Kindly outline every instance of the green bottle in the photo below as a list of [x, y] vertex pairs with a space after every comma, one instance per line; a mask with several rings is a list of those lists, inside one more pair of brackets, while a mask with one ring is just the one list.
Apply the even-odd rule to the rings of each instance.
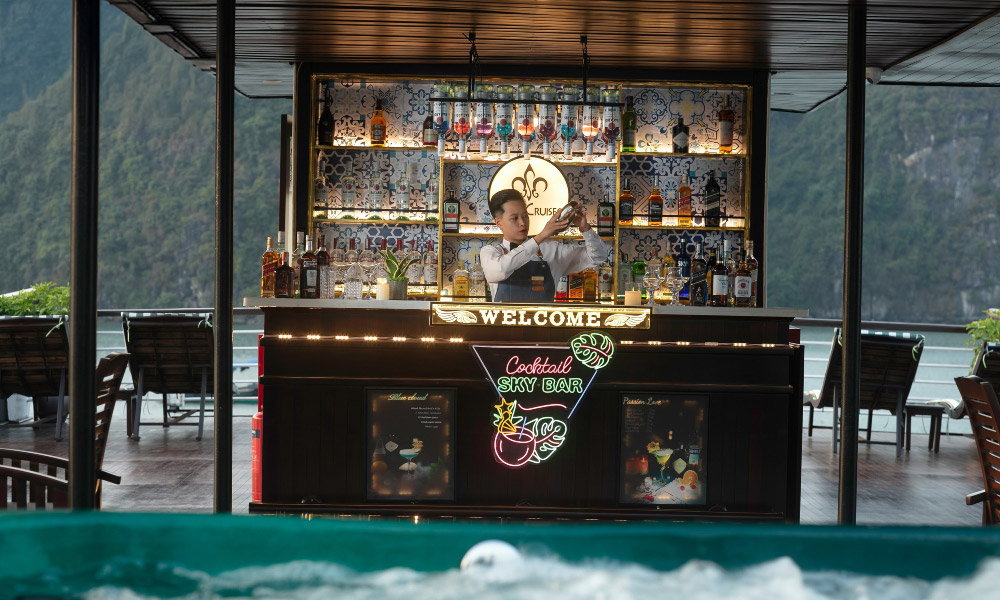
[[635, 152], [636, 148], [636, 135], [637, 125], [636, 116], [634, 110], [634, 99], [631, 95], [626, 97], [626, 103], [625, 110], [622, 116], [622, 152]]
[[646, 262], [640, 258], [632, 263], [632, 277], [633, 285], [638, 285], [642, 293], [643, 300], [645, 301], [647, 297], [646, 294], [645, 287], [642, 283], [646, 268]]

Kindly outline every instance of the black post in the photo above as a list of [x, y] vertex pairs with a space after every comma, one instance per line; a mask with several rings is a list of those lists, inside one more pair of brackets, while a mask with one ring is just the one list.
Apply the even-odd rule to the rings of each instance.
[[218, 0], [216, 31], [216, 180], [215, 311], [214, 334], [215, 351], [214, 364], [214, 426], [215, 448], [214, 473], [214, 511], [224, 513], [232, 512], [232, 411], [233, 303], [233, 264], [234, 116], [235, 14], [235, 0]]
[[73, 0], [73, 43], [71, 241], [70, 308], [69, 331], [70, 348], [69, 367], [70, 438], [68, 479], [70, 488], [69, 505], [74, 510], [96, 508], [95, 404], [96, 386], [95, 377], [96, 355], [98, 250], [97, 244], [98, 224], [99, 94], [100, 42], [99, 0]]
[[841, 443], [838, 524], [856, 524], [857, 494], [857, 471], [860, 376], [860, 351], [862, 263], [862, 236], [864, 169], [866, 33], [866, 5], [864, 0], [850, 3], [848, 11], [847, 103], [844, 270], [842, 345]]

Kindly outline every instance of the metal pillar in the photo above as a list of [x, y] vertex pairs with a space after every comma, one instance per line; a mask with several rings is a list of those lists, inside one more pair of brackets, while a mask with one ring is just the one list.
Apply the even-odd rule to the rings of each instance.
[[215, 344], [214, 395], [215, 408], [214, 419], [215, 456], [214, 463], [214, 511], [224, 513], [232, 512], [232, 420], [233, 298], [233, 268], [234, 112], [235, 19], [235, 0], [217, 0], [216, 31], [216, 168], [215, 303], [214, 340]]
[[96, 508], [96, 490], [95, 419], [96, 387], [95, 377], [96, 357], [98, 250], [97, 244], [99, 129], [100, 6], [98, 0], [73, 0], [72, 111], [72, 149], [70, 314], [69, 325], [70, 354], [69, 365], [70, 439], [68, 480], [70, 489], [69, 504], [73, 510]]
[[844, 262], [842, 349], [841, 439], [838, 524], [856, 524], [857, 492], [857, 472], [860, 380], [860, 352], [862, 265], [862, 230], [864, 174], [865, 100], [866, 24], [866, 5], [864, 0], [850, 3], [848, 10], [847, 103]]

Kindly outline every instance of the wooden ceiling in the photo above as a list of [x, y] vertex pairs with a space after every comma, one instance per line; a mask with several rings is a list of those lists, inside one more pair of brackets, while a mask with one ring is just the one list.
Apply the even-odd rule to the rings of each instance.
[[[846, 69], [847, 0], [505, 0], [493, 3], [476, 0], [237, 0], [237, 88], [249, 97], [291, 96], [293, 62], [333, 62], [359, 65], [394, 64], [404, 73], [410, 65], [461, 65], [467, 61], [469, 46], [463, 35], [473, 30], [486, 75], [491, 63], [565, 67], [579, 73], [581, 57], [580, 35], [587, 34], [592, 66], [629, 70], [720, 69], [762, 69], [793, 75], [775, 79], [787, 104], [774, 104], [778, 108], [806, 110], [836, 91], [833, 74]], [[877, 0], [868, 2], [868, 65], [888, 69], [950, 39], [1000, 11], [1000, 0]], [[190, 0], [109, 0], [163, 41], [202, 68], [209, 69], [215, 54], [215, 2]], [[817, 73], [817, 80], [810, 80], [807, 72]]]

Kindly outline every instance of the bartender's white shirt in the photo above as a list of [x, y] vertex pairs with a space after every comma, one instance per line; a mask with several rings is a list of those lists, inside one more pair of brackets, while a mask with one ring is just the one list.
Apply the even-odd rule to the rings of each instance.
[[[530, 261], [544, 260], [548, 265], [556, 287], [562, 276], [582, 271], [589, 267], [594, 267], [608, 260], [609, 249], [593, 227], [582, 234], [584, 246], [563, 243], [555, 240], [545, 240], [539, 245], [532, 236], [511, 252], [509, 240], [503, 239], [501, 243], [507, 254], [496, 244], [484, 246], [480, 252], [480, 258], [485, 277], [490, 286], [492, 295], [496, 297], [499, 283], [506, 280], [518, 269]], [[540, 246], [542, 257], [537, 255]]]

